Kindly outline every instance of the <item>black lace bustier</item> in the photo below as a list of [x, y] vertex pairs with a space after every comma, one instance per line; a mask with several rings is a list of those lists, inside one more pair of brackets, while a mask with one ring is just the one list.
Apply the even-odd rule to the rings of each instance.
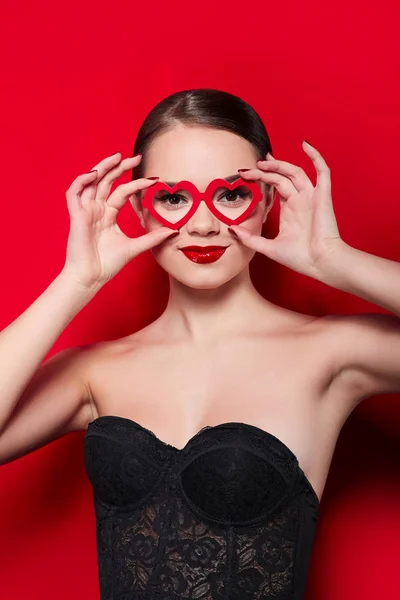
[[181, 450], [162, 441], [154, 433], [129, 418], [105, 415], [89, 423], [84, 442], [85, 467], [92, 486], [96, 518], [96, 534], [100, 599], [106, 600], [299, 600], [303, 598], [319, 510], [319, 499], [292, 451], [275, 436], [253, 425], [237, 422], [203, 427]]

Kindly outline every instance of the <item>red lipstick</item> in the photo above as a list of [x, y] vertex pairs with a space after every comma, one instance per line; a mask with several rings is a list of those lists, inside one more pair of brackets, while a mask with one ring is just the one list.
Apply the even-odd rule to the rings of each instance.
[[221, 246], [187, 246], [180, 249], [187, 258], [192, 261], [200, 264], [204, 264], [214, 262], [220, 258], [224, 253], [227, 247]]

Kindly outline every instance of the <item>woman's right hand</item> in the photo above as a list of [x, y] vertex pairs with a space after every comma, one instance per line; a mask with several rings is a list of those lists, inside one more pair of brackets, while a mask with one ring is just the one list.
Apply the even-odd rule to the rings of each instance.
[[99, 162], [95, 167], [96, 171], [80, 175], [75, 179], [66, 193], [67, 204], [70, 217], [70, 229], [67, 246], [66, 258], [63, 273], [71, 277], [82, 286], [89, 288], [99, 288], [110, 280], [133, 258], [145, 251], [159, 244], [177, 231], [163, 226], [136, 238], [130, 238], [123, 233], [116, 221], [119, 212], [130, 196], [153, 185], [158, 180], [150, 180], [145, 178], [137, 179], [125, 184], [120, 184], [109, 196], [113, 182], [125, 172], [134, 168], [140, 163], [141, 155], [122, 160], [119, 152]]

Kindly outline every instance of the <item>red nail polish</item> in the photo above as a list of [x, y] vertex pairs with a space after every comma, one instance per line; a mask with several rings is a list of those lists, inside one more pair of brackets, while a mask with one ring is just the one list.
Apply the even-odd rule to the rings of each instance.
[[154, 180], [159, 179], [159, 177], [155, 177], [153, 176], [151, 177], [147, 177], [147, 179]]
[[238, 169], [238, 172], [242, 172], [252, 170], [248, 168], [245, 169]]
[[305, 138], [304, 141], [312, 147], [313, 147], [315, 146], [311, 146], [313, 145], [309, 143], [311, 142], [308, 142]]

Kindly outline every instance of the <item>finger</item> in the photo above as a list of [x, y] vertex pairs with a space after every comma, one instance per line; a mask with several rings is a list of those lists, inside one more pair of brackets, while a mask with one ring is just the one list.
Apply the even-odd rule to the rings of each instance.
[[330, 169], [320, 153], [312, 146], [304, 140], [302, 145], [304, 150], [311, 160], [312, 160], [317, 173], [317, 185], [322, 191], [330, 193], [331, 191], [331, 173]]
[[98, 163], [92, 168], [97, 170], [99, 174], [99, 179], [105, 175], [107, 171], [108, 171], [121, 161], [121, 152], [117, 152], [109, 156], [102, 160]]
[[82, 208], [81, 198], [81, 194], [85, 187], [96, 181], [98, 174], [96, 170], [95, 170], [88, 173], [82, 174], [77, 177], [72, 183], [66, 192], [66, 197], [68, 210], [71, 216], [77, 214], [77, 210]]
[[96, 200], [100, 202], [105, 202], [110, 194], [113, 183], [127, 171], [133, 169], [140, 163], [141, 159], [141, 155], [135, 155], [137, 156], [127, 158], [123, 160], [116, 165], [104, 175], [97, 185]]
[[227, 228], [233, 231], [244, 245], [254, 250], [263, 254], [267, 255], [267, 247], [269, 246], [269, 242], [263, 237], [257, 234], [253, 234], [248, 230], [242, 226], [236, 225], [231, 225]]
[[119, 185], [109, 197], [106, 203], [106, 205], [115, 209], [118, 211], [123, 207], [127, 200], [129, 196], [138, 193], [141, 189], [146, 189], [157, 182], [159, 180], [151, 180], [147, 178], [139, 178], [124, 184]]
[[133, 258], [145, 251], [150, 249], [158, 245], [164, 241], [171, 236], [176, 235], [180, 232], [179, 231], [170, 229], [165, 227], [162, 227], [135, 238], [131, 238], [130, 245], [130, 252], [131, 258]]
[[[104, 159], [92, 168], [98, 170], [97, 184], [101, 179], [108, 171], [116, 166], [120, 162], [122, 153], [118, 152]], [[96, 200], [96, 192], [97, 186], [94, 185], [87, 188], [82, 195], [81, 199], [83, 207]]]
[[272, 159], [262, 161], [262, 160], [257, 161], [257, 167], [260, 169], [271, 172], [272, 171], [276, 172], [290, 179], [297, 190], [299, 191], [313, 188], [313, 185], [309, 178], [303, 169], [288, 162]]
[[298, 191], [293, 184], [291, 180], [281, 175], [274, 172], [260, 171], [262, 170], [254, 168], [244, 172], [239, 173], [243, 179], [249, 178], [248, 179], [261, 181], [268, 185], [273, 185], [282, 197], [286, 200], [292, 195]]

